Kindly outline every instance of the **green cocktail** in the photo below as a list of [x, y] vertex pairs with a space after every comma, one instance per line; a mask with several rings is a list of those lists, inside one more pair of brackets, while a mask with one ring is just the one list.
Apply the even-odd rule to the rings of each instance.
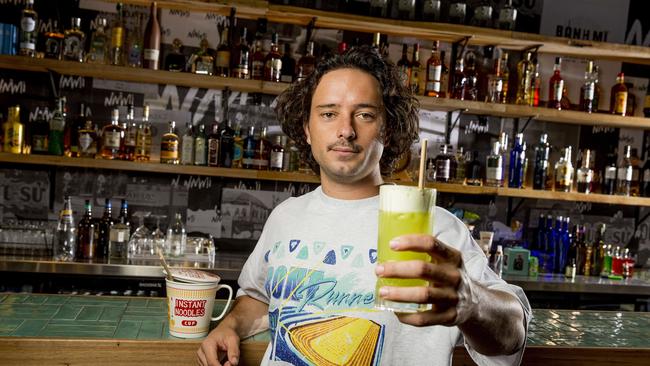
[[[394, 251], [390, 249], [389, 242], [396, 237], [407, 234], [432, 234], [433, 230], [436, 189], [426, 189], [420, 190], [416, 187], [389, 185], [380, 186], [380, 201], [378, 229], [378, 264], [394, 261], [404, 261], [415, 260], [430, 261], [431, 257], [425, 253], [405, 251]], [[382, 286], [394, 286], [401, 287], [428, 286], [427, 280], [410, 279], [378, 278], [375, 293], [375, 307], [382, 310], [389, 310], [397, 312], [417, 312], [431, 309], [431, 305], [395, 302], [382, 299], [377, 293]]]

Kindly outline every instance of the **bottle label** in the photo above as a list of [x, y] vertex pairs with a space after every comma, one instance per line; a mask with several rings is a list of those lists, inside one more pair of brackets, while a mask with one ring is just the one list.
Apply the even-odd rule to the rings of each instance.
[[637, 169], [633, 169], [632, 172], [632, 181], [637, 182], [639, 181], [639, 170]]
[[113, 27], [111, 31], [111, 46], [114, 47], [122, 47], [123, 43], [123, 27], [119, 26], [121, 27]]
[[21, 49], [26, 49], [35, 50], [35, 43], [31, 42], [20, 42], [20, 45], [19, 45]]
[[627, 167], [624, 167], [618, 168], [618, 174], [617, 176], [618, 180], [628, 181], [632, 181], [633, 173], [632, 165]]
[[643, 174], [643, 182], [650, 182], [650, 169], [646, 169]]
[[617, 92], [615, 95], [615, 104], [614, 113], [623, 115], [626, 114], [627, 103], [628, 93], [626, 92]]
[[219, 140], [215, 138], [210, 138], [208, 141], [208, 165], [213, 166], [218, 166], [219, 150]]
[[198, 74], [212, 75], [213, 73], [213, 65], [210, 59], [206, 58], [200, 58], [195, 64], [195, 73]]
[[159, 56], [160, 51], [157, 49], [144, 49], [144, 51], [143, 55], [144, 59], [149, 61], [158, 62]]
[[398, 10], [401, 11], [405, 12], [409, 12], [414, 9], [414, 1], [410, 0], [399, 0], [398, 5]]
[[272, 59], [267, 62], [266, 66], [270, 71], [270, 76], [271, 80], [275, 81], [277, 80], [281, 80], [281, 71], [282, 63], [281, 59], [277, 58], [273, 59]]
[[566, 166], [562, 166], [557, 169], [555, 179], [558, 184], [562, 186], [567, 186], [571, 185], [572, 181], [573, 173], [573, 169], [570, 167]]
[[33, 135], [32, 138], [32, 151], [39, 152], [47, 152], [48, 150], [48, 136], [46, 135]]
[[588, 83], [584, 89], [583, 98], [585, 100], [592, 100], [594, 99], [595, 91], [595, 84], [593, 83]]
[[93, 140], [92, 136], [88, 133], [80, 133], [79, 138], [79, 145], [81, 152], [87, 152], [91, 145], [93, 141]]
[[161, 144], [161, 151], [160, 153], [161, 159], [170, 160], [174, 160], [178, 159], [178, 141], [176, 140], [169, 140], [167, 141], [162, 141]]
[[109, 236], [109, 240], [112, 242], [116, 242], [120, 243], [128, 241], [127, 240], [128, 230], [119, 228], [111, 228]]
[[292, 76], [290, 75], [281, 75], [281, 77], [280, 81], [282, 82], [291, 83], [292, 81]]
[[60, 53], [61, 44], [59, 39], [53, 38], [48, 38], [45, 42], [45, 54], [51, 57], [58, 57]]
[[560, 80], [553, 83], [553, 100], [557, 101], [561, 101], [562, 99], [563, 92], [564, 86], [564, 80]]
[[206, 163], [206, 142], [204, 138], [197, 138], [194, 142], [194, 163], [197, 165], [205, 165]]
[[253, 159], [253, 165], [258, 168], [264, 169], [264, 168], [268, 167], [269, 163], [267, 160], [263, 159]]
[[501, 181], [503, 178], [502, 174], [503, 170], [501, 166], [497, 166], [499, 167], [487, 167], [486, 170], [486, 178], [490, 180], [494, 180]]
[[451, 177], [451, 161], [448, 159], [438, 159], [436, 162], [436, 179], [439, 180], [449, 180]]
[[260, 79], [263, 77], [264, 63], [261, 61], [253, 61], [252, 64], [252, 75], [254, 79]]
[[439, 0], [425, 0], [423, 6], [423, 13], [428, 15], [429, 14], [436, 14], [440, 12], [441, 1]]
[[23, 17], [21, 21], [21, 27], [22, 31], [27, 32], [32, 32], [34, 31], [36, 26], [36, 20], [30, 17]]
[[499, 21], [502, 22], [510, 22], [514, 20], [516, 16], [516, 9], [512, 8], [505, 8], [500, 11], [499, 16]]
[[124, 142], [125, 146], [134, 147], [135, 147], [136, 143], [137, 133], [137, 129], [135, 126], [131, 126], [127, 129], [127, 133], [126, 133]]
[[119, 149], [120, 145], [120, 140], [121, 136], [120, 131], [104, 131], [103, 136], [103, 145], [108, 148], [113, 149]]
[[216, 57], [216, 66], [222, 68], [229, 68], [230, 62], [230, 52], [228, 51], [218, 51]]
[[429, 68], [429, 71], [427, 76], [428, 80], [432, 81], [436, 81], [439, 83], [441, 79], [442, 69], [442, 65], [436, 65], [434, 66]]
[[283, 168], [283, 159], [284, 155], [282, 151], [272, 151], [270, 155], [270, 167], [273, 168], [280, 170]]
[[77, 60], [81, 58], [82, 50], [81, 45], [82, 43], [80, 37], [76, 36], [67, 36], [64, 41], [64, 54], [67, 58], [71, 58]]
[[605, 179], [616, 179], [617, 173], [617, 169], [614, 167], [610, 167], [612, 166], [608, 167], [607, 167], [605, 171]]
[[450, 4], [449, 11], [449, 15], [453, 17], [464, 17], [466, 13], [466, 4], [464, 3], [452, 3], [454, 4]]
[[240, 143], [236, 142], [233, 145], [233, 155], [232, 164], [233, 166], [241, 164], [243, 156], [243, 145], [239, 142]]
[[72, 210], [64, 209], [63, 208], [60, 212], [60, 218], [63, 219], [68, 218], [72, 216]]
[[184, 164], [192, 164], [193, 160], [194, 152], [194, 138], [191, 136], [184, 136], [182, 142], [182, 148], [181, 163]]

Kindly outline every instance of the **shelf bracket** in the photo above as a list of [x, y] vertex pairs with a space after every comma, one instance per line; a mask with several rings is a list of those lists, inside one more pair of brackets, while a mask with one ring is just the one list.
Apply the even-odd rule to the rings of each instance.
[[522, 58], [524, 56], [526, 52], [532, 52], [533, 58], [534, 60], [537, 56], [537, 55], [539, 48], [543, 46], [543, 44], [535, 44], [537, 45], [532, 45], [525, 48], [521, 51]]
[[[461, 108], [457, 109], [451, 110], [447, 112], [447, 129], [445, 133], [445, 142], [446, 144], [450, 144], [451, 133], [456, 127], [462, 114], [468, 110], [467, 108]], [[452, 119], [453, 112], [458, 112], [458, 116], [456, 118], [452, 123], [451, 121], [451, 117]]]
[[527, 127], [531, 121], [535, 116], [529, 116], [521, 130], [518, 132], [523, 133], [524, 133]]
[[312, 17], [308, 24], [306, 28], [306, 33], [305, 42], [303, 48], [303, 54], [306, 54], [308, 45], [312, 38], [313, 32], [315, 27], [315, 23], [317, 19], [317, 17]]
[[55, 99], [58, 98], [59, 98], [59, 91], [54, 80], [54, 76], [55, 72], [57, 74], [59, 73], [49, 68], [47, 69], [49, 77], [51, 89]]
[[461, 39], [457, 41], [453, 42], [453, 45], [457, 47], [460, 46], [460, 52], [458, 52], [458, 54], [463, 55], [467, 45], [472, 36], [470, 35], [471, 36], [466, 36]]

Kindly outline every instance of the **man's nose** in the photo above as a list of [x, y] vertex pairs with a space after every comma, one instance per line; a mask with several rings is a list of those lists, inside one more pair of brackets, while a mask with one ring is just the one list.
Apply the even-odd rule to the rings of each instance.
[[353, 116], [348, 116], [350, 117], [342, 118], [338, 126], [337, 137], [342, 138], [347, 140], [351, 140], [356, 137], [356, 133], [354, 127], [354, 123]]

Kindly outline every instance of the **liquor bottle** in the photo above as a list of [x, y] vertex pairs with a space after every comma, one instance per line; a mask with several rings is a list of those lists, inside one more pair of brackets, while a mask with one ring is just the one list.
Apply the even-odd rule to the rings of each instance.
[[415, 15], [415, 0], [402, 0], [398, 2], [397, 8], [398, 12], [398, 18], [400, 19], [407, 20], [414, 19]]
[[124, 41], [125, 35], [123, 13], [123, 6], [121, 2], [116, 5], [117, 13], [111, 28], [110, 59], [110, 65], [123, 66], [125, 58]]
[[467, 60], [467, 66], [464, 70], [465, 81], [465, 85], [464, 100], [474, 101], [478, 99], [478, 74], [476, 68], [475, 57], [472, 55], [470, 55]]
[[487, 0], [482, 0], [475, 8], [474, 6], [473, 16], [470, 21], [470, 25], [474, 26], [491, 28], [493, 25], [492, 17], [493, 19], [493, 9]]
[[448, 19], [449, 23], [458, 24], [465, 24], [466, 20], [467, 8], [467, 4], [463, 1], [452, 1], [449, 6], [449, 14]]
[[557, 163], [556, 163], [554, 171], [555, 180], [554, 190], [557, 191], [570, 192], [572, 187], [574, 170], [571, 159], [571, 154], [572, 150], [571, 146], [564, 147], [563, 155]]
[[106, 18], [98, 17], [96, 23], [96, 28], [92, 34], [90, 40], [89, 51], [86, 55], [85, 60], [88, 63], [103, 64], [107, 63], [108, 58], [108, 54], [107, 50], [110, 42], [109, 37], [106, 32], [107, 23]]
[[58, 21], [55, 20], [53, 23], [53, 27], [51, 31], [46, 32], [42, 35], [45, 37], [44, 46], [44, 57], [50, 59], [55, 59], [60, 60], [62, 57], [64, 34], [60, 30], [58, 25]]
[[301, 81], [311, 74], [315, 70], [316, 60], [314, 53], [314, 42], [310, 41], [307, 45], [307, 50], [305, 55], [304, 55], [298, 60], [296, 72], [296, 77], [297, 81]]
[[402, 55], [400, 59], [397, 63], [398, 72], [404, 86], [408, 87], [409, 83], [410, 75], [409, 76], [411, 62], [408, 59], [408, 46], [405, 42], [402, 46]]
[[617, 174], [616, 191], [618, 195], [629, 196], [631, 195], [631, 189], [633, 174], [633, 168], [631, 160], [631, 149], [630, 145], [626, 145], [623, 158], [617, 170]]
[[121, 206], [119, 215], [116, 221], [110, 226], [109, 233], [109, 248], [108, 246], [109, 259], [116, 260], [123, 260], [127, 258], [127, 247], [130, 235], [130, 225], [128, 217], [128, 203], [125, 199], [121, 199]]
[[208, 137], [207, 141], [208, 153], [208, 166], [219, 167], [219, 156], [220, 150], [219, 143], [220, 139], [219, 132], [219, 119], [215, 119], [215, 124], [212, 125], [212, 130]]
[[646, 160], [640, 172], [640, 195], [643, 197], [650, 197], [650, 154], [646, 154]]
[[243, 163], [242, 161], [243, 157], [243, 140], [241, 134], [241, 126], [238, 124], [235, 129], [233, 139], [232, 168], [243, 168]]
[[554, 69], [553, 67], [554, 72], [552, 76], [549, 81], [549, 95], [548, 108], [558, 109], [562, 109], [561, 102], [563, 96], [564, 88], [564, 81], [561, 75], [561, 57], [556, 57], [555, 60]]
[[180, 72], [185, 71], [186, 61], [185, 57], [181, 51], [182, 47], [182, 42], [179, 38], [175, 38], [172, 43], [172, 51], [166, 55], [165, 60], [165, 70], [170, 71], [176, 72]]
[[91, 119], [86, 119], [84, 126], [78, 130], [78, 157], [87, 158], [95, 158], [98, 150], [97, 145], [98, 140], [96, 128]]
[[174, 216], [174, 220], [172, 224], [167, 228], [166, 243], [165, 247], [167, 250], [167, 254], [172, 256], [177, 257], [184, 255], [186, 248], [187, 235], [186, 230], [183, 224], [182, 217], [181, 213], [177, 212]]
[[200, 41], [200, 50], [193, 54], [190, 60], [191, 64], [191, 72], [196, 74], [209, 75], [213, 75], [214, 71], [214, 58], [210, 55], [209, 46], [209, 42], [205, 38]]
[[453, 180], [454, 183], [463, 185], [466, 181], [466, 169], [467, 161], [465, 155], [464, 148], [461, 146], [459, 146], [456, 153], [455, 157], [456, 163], [457, 161], [455, 176]]
[[291, 44], [285, 42], [284, 47], [284, 53], [281, 58], [282, 66], [280, 74], [280, 78], [282, 82], [290, 83], [294, 81], [295, 77], [296, 66], [296, 62], [292, 54]]
[[65, 196], [64, 203], [59, 215], [54, 242], [54, 259], [60, 261], [73, 261], [76, 255], [77, 241], [76, 243], [77, 235], [70, 198], [70, 196]]
[[247, 39], [247, 29], [245, 26], [241, 31], [239, 42], [234, 46], [231, 55], [231, 76], [240, 79], [250, 79], [251, 75], [250, 71], [251, 51]]
[[534, 66], [531, 60], [532, 56], [532, 52], [526, 52], [525, 56], [517, 65], [517, 91], [515, 103], [521, 105], [531, 105], [531, 93], [534, 92], [533, 87]]
[[77, 258], [80, 259], [90, 260], [95, 258], [97, 250], [97, 239], [96, 231], [98, 230], [97, 225], [93, 219], [92, 214], [92, 206], [90, 200], [85, 200], [85, 212], [77, 227]]
[[588, 194], [592, 192], [593, 175], [593, 171], [590, 167], [591, 159], [591, 152], [589, 149], [585, 149], [582, 155], [581, 167], [576, 171], [577, 190], [579, 193], [583, 193]]
[[186, 125], [186, 129], [181, 139], [181, 149], [180, 164], [185, 165], [194, 165], [194, 144], [195, 138], [192, 124], [189, 121]]
[[97, 226], [98, 232], [97, 238], [96, 253], [96, 258], [108, 258], [108, 254], [110, 237], [110, 229], [114, 222], [112, 216], [112, 205], [111, 200], [107, 198], [105, 201], [105, 205], [103, 214]]
[[80, 103], [80, 111], [79, 115], [75, 118], [68, 121], [65, 126], [64, 131], [64, 155], [67, 157], [77, 157], [79, 153], [78, 134], [80, 129], [84, 127], [86, 120], [85, 113], [86, 115], [86, 108], [84, 103]]
[[517, 10], [512, 5], [512, 0], [506, 0], [505, 4], [501, 9], [499, 13], [498, 20], [498, 29], [507, 30], [511, 30], [509, 31], [515, 30], [517, 15]]
[[[44, 116], [50, 112], [46, 109], [45, 111], [39, 110], [30, 132], [31, 144], [31, 154], [48, 154], [49, 127], [49, 123]], [[9, 115], [11, 118], [11, 107]], [[4, 136], [7, 136], [6, 132]], [[4, 150], [5, 152], [8, 150]]]
[[252, 79], [257, 80], [261, 80], [264, 78], [265, 56], [263, 52], [261, 40], [256, 40], [255, 43], [254, 51], [251, 57], [251, 75]]
[[255, 148], [253, 160], [253, 168], [259, 170], [268, 170], [270, 155], [271, 146], [270, 142], [267, 138], [267, 128], [268, 127], [264, 126], [261, 131], [259, 138], [256, 139], [255, 144]]
[[497, 141], [493, 143], [491, 154], [488, 155], [486, 159], [486, 175], [485, 184], [486, 186], [501, 187], [503, 186], [503, 156], [501, 152], [501, 143]]
[[387, 17], [388, 12], [389, 14], [388, 7], [388, 0], [370, 0], [370, 10], [369, 15], [373, 17]]
[[354, 14], [361, 15], [368, 15], [370, 12], [370, 0], [349, 0], [348, 11]]
[[149, 120], [150, 108], [148, 104], [143, 105], [143, 115], [141, 123], [138, 126], [138, 130], [136, 136], [136, 143], [135, 160], [140, 161], [149, 161], [151, 156], [152, 136], [152, 129]]
[[144, 34], [143, 57], [144, 60], [143, 67], [148, 69], [157, 70], [159, 66], [160, 45], [161, 39], [161, 31], [158, 19], [157, 3], [155, 1], [151, 3], [149, 19], [146, 25]]
[[486, 102], [493, 103], [505, 103], [507, 99], [505, 94], [506, 94], [508, 80], [504, 77], [502, 72], [503, 68], [502, 61], [503, 63], [503, 57], [497, 57], [494, 63], [493, 73], [488, 76], [487, 93], [486, 98]]
[[529, 105], [537, 107], [540, 105], [541, 85], [541, 81], [542, 82], [539, 69], [540, 65], [536, 58], [534, 61], [533, 59], [534, 69], [531, 88], [533, 89], [530, 94], [531, 100], [529, 103]]
[[455, 158], [451, 152], [451, 145], [443, 144], [440, 147], [439, 154], [434, 158], [435, 172], [435, 181], [440, 182], [451, 183], [455, 176], [456, 175], [457, 163]]
[[109, 160], [119, 159], [119, 155], [123, 148], [123, 140], [122, 136], [124, 132], [122, 128], [119, 124], [119, 109], [116, 108], [112, 110], [111, 124], [104, 126], [102, 130], [102, 142], [101, 155], [103, 159], [111, 159]]
[[64, 133], [66, 125], [66, 110], [65, 108], [66, 98], [62, 97], [56, 99], [56, 108], [52, 117], [49, 121], [48, 151], [50, 155], [56, 155], [60, 156], [64, 155]]
[[595, 65], [593, 70], [595, 87], [594, 97], [594, 101], [593, 103], [595, 112], [600, 110], [600, 101], [602, 93], [602, 87], [600, 81], [600, 67], [597, 65]]
[[584, 111], [589, 113], [596, 112], [598, 108], [594, 105], [595, 91], [595, 85], [596, 87], [594, 72], [593, 73], [594, 61], [588, 61], [587, 64], [584, 78], [584, 82], [581, 87], [579, 107], [581, 111]]
[[179, 138], [175, 128], [176, 124], [175, 121], [169, 121], [169, 125], [167, 133], [163, 134], [161, 139], [161, 143], [160, 162], [164, 164], [179, 164]]
[[432, 53], [426, 64], [426, 73], [425, 96], [436, 97], [440, 97], [441, 86], [442, 66], [442, 61], [440, 56], [439, 47], [439, 41], [433, 41]]
[[617, 154], [614, 149], [607, 154], [606, 163], [603, 174], [604, 179], [603, 184], [601, 188], [603, 194], [607, 194], [612, 195], [616, 194], [617, 167]]
[[467, 163], [466, 168], [466, 184], [473, 186], [479, 186], [483, 185], [483, 180], [484, 174], [482, 165], [477, 157], [479, 156], [478, 151], [474, 150], [476, 151], [472, 151], [472, 159]]
[[229, 118], [225, 118], [224, 122], [220, 124], [218, 132], [219, 136], [219, 166], [223, 167], [228, 168], [232, 167], [233, 155], [233, 149], [234, 131], [231, 126]]
[[453, 85], [451, 88], [451, 98], [456, 99], [463, 100], [465, 99], [465, 95], [467, 80], [464, 71], [464, 59], [460, 57], [457, 61], [453, 79]]
[[250, 125], [247, 136], [244, 140], [243, 147], [242, 167], [245, 169], [254, 169], [254, 162], [256, 142], [255, 135], [255, 127]]
[[640, 160], [638, 156], [638, 150], [632, 147], [631, 152], [630, 160], [633, 168], [631, 185], [630, 190], [630, 195], [635, 196], [640, 196], [640, 174], [641, 164]]
[[216, 50], [215, 70], [214, 71], [216, 76], [226, 77], [230, 76], [231, 51], [229, 33], [229, 29], [225, 28], [221, 33], [220, 38], [220, 42]]
[[63, 60], [82, 62], [84, 61], [85, 39], [85, 33], [80, 30], [81, 18], [73, 17], [71, 21], [71, 28], [64, 32]]
[[24, 136], [24, 126], [20, 121], [20, 107], [18, 105], [9, 108], [7, 121], [3, 125], [3, 147], [2, 151], [15, 154], [20, 154], [23, 152]]
[[525, 172], [524, 168], [526, 151], [525, 150], [525, 144], [523, 140], [523, 133], [517, 133], [515, 136], [514, 144], [510, 154], [510, 160], [508, 182], [508, 187], [513, 188], [523, 188], [523, 185], [525, 177]]
[[422, 3], [421, 16], [421, 20], [431, 22], [439, 22], [441, 15], [441, 0], [423, 0]]
[[35, 55], [38, 32], [37, 26], [38, 24], [38, 14], [33, 10], [34, 0], [25, 0], [25, 7], [22, 12], [20, 23], [19, 53], [19, 55], [24, 56], [34, 57]]
[[130, 29], [125, 28], [126, 36], [125, 56], [126, 64], [131, 67], [138, 68], [142, 67], [143, 63], [143, 49], [144, 47], [143, 42], [144, 40], [142, 28], [143, 18], [143, 14], [140, 14], [133, 17], [135, 22], [134, 26]]
[[338, 54], [341, 55], [345, 54], [347, 52], [348, 48], [348, 44], [345, 42], [340, 42], [338, 45]]
[[419, 43], [415, 43], [413, 46], [413, 54], [411, 62], [409, 68], [410, 69], [409, 76], [409, 85], [412, 92], [417, 95], [421, 94], [420, 88], [421, 78], [422, 66], [419, 60]]
[[281, 80], [282, 61], [281, 56], [279, 53], [279, 47], [278, 34], [274, 33], [272, 37], [271, 50], [266, 56], [264, 62], [264, 80], [269, 81], [280, 82]]
[[285, 153], [284, 155], [285, 150], [283, 142], [283, 137], [285, 136], [280, 135], [276, 135], [270, 151], [269, 165], [269, 169], [273, 171], [282, 171], [284, 164], [283, 160]]
[[135, 121], [135, 114], [133, 105], [128, 105], [127, 113], [126, 118], [126, 126], [124, 136], [123, 150], [124, 152], [123, 160], [135, 161], [136, 146], [137, 140], [138, 127]]
[[612, 87], [610, 95], [610, 113], [625, 116], [626, 114], [628, 94], [628, 89], [625, 84], [624, 77], [624, 73], [620, 72], [617, 76], [616, 80], [616, 84]]
[[194, 160], [194, 165], [202, 166], [206, 166], [207, 164], [208, 149], [207, 148], [207, 137], [205, 131], [205, 124], [200, 124], [197, 132], [194, 137]]

